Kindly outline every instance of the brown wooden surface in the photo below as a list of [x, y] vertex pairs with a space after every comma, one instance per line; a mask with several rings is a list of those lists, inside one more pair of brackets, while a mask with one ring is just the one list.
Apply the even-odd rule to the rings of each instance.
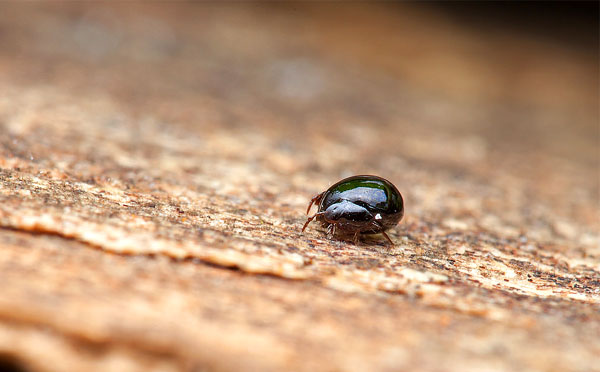
[[[502, 29], [476, 29], [432, 8], [407, 4], [381, 5], [103, 4], [4, 4], [0, 12], [0, 345], [0, 362], [33, 371], [398, 371], [597, 371], [600, 367], [600, 276], [597, 52]], [[316, 224], [301, 233], [308, 199], [346, 175], [374, 173], [392, 180], [405, 197], [405, 219], [389, 233], [397, 246], [388, 248], [381, 237], [368, 237], [358, 244], [330, 240]]]

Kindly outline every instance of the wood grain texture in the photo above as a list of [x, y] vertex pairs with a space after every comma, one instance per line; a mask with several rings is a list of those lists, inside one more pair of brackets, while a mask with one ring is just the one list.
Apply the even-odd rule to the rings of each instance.
[[[600, 353], [600, 274], [598, 86], [597, 53], [518, 35], [506, 30], [474, 30], [429, 7], [394, 5], [95, 4], [61, 4], [4, 4], [0, 13], [0, 293], [0, 360], [33, 371], [398, 371], [595, 371]], [[309, 198], [345, 176], [367, 173], [391, 179], [405, 197], [405, 219], [389, 233], [396, 245], [390, 249], [380, 235], [368, 237], [358, 244], [332, 240], [315, 224], [301, 233]]]

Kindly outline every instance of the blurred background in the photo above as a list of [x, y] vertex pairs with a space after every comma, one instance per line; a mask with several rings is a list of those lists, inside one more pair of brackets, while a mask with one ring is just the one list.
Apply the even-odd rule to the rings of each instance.
[[[315, 122], [324, 122], [329, 115], [345, 115], [366, 125], [406, 125], [405, 131], [424, 141], [429, 138], [443, 147], [436, 150], [409, 143], [414, 157], [436, 156], [428, 152], [444, 151], [445, 147], [469, 154], [469, 147], [452, 147], [440, 133], [474, 139], [473, 155], [482, 147], [501, 152], [536, 150], [536, 146], [546, 146], [552, 155], [585, 162], [598, 161], [592, 156], [598, 140], [598, 39], [597, 4], [593, 2], [511, 3], [405, 3], [385, 4], [204, 4], [129, 3], [107, 4], [4, 4], [1, 19], [2, 79], [15, 82], [31, 82], [79, 93], [106, 95], [140, 118], [149, 112], [169, 122], [192, 122], [196, 125], [295, 128], [285, 137], [299, 143]], [[229, 110], [215, 108], [225, 104]], [[461, 154], [446, 154], [450, 159]]]
[[[92, 118], [107, 130], [126, 127], [137, 143], [157, 143], [156, 128], [197, 141], [212, 132], [238, 139], [203, 153], [221, 158], [244, 153], [239, 162], [268, 167], [276, 177], [297, 175], [295, 186], [314, 179], [316, 186], [352, 173], [379, 172], [406, 184], [421, 183], [421, 176], [410, 177], [410, 170], [426, 164], [432, 172], [452, 172], [452, 179], [467, 171], [494, 184], [524, 189], [523, 199], [551, 200], [556, 209], [542, 213], [558, 213], [590, 223], [598, 220], [590, 200], [598, 201], [599, 136], [598, 113], [598, 3], [592, 2], [510, 3], [353, 3], [349, 4], [253, 3], [119, 3], [108, 4], [42, 3], [4, 3], [0, 20], [0, 78], [6, 91], [4, 121], [11, 134], [26, 133], [27, 118], [10, 118], [15, 106], [34, 105], [42, 91], [69, 106], [84, 104], [68, 100], [78, 96], [99, 107], [103, 114]], [[10, 86], [28, 86], [31, 94], [10, 100]], [[83, 126], [64, 124], [72, 135]], [[160, 146], [149, 152], [143, 156], [160, 156]], [[90, 128], [80, 136], [93, 137]], [[259, 150], [271, 148], [270, 156]]]
[[[119, 361], [137, 371], [157, 361], [180, 371], [181, 365], [218, 366], [213, 370], [287, 370], [380, 370], [471, 371], [560, 370], [589, 371], [597, 362], [597, 297], [600, 245], [599, 2], [204, 3], [200, 2], [0, 2], [0, 227], [0, 282], [7, 283], [0, 299], [0, 352], [45, 370], [116, 370], [102, 367]], [[393, 181], [407, 202], [404, 221], [389, 232], [398, 250], [387, 252], [376, 238], [356, 247], [329, 239], [316, 227], [299, 234], [309, 198], [346, 175], [373, 173]], [[87, 368], [68, 368], [73, 359]], [[42, 346], [30, 340], [53, 340]]]

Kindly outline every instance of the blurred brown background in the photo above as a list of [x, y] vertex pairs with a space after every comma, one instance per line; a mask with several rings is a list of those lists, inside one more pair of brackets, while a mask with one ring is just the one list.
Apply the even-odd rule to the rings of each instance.
[[[233, 370], [380, 371], [597, 371], [600, 348], [600, 152], [597, 3], [165, 3], [4, 3], [0, 4], [0, 283], [0, 365], [4, 370], [49, 371], [229, 371]], [[379, 236], [367, 237], [357, 245], [330, 239], [316, 225], [301, 233], [309, 198], [343, 177], [362, 173], [377, 174], [393, 181], [405, 197], [405, 219], [389, 233], [397, 245], [388, 248]]]

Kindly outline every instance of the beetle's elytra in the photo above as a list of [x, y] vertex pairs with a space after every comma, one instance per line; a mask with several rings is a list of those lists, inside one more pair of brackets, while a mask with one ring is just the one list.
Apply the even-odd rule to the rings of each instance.
[[307, 209], [307, 215], [313, 204], [318, 204], [318, 212], [308, 218], [302, 229], [303, 232], [310, 222], [315, 219], [328, 229], [328, 234], [332, 236], [338, 235], [353, 235], [353, 242], [357, 242], [359, 234], [368, 234], [381, 233], [393, 246], [393, 242], [384, 231], [397, 225], [404, 215], [403, 199], [399, 191], [389, 180], [373, 175], [358, 175], [346, 178], [336, 183], [328, 189], [312, 198]]

